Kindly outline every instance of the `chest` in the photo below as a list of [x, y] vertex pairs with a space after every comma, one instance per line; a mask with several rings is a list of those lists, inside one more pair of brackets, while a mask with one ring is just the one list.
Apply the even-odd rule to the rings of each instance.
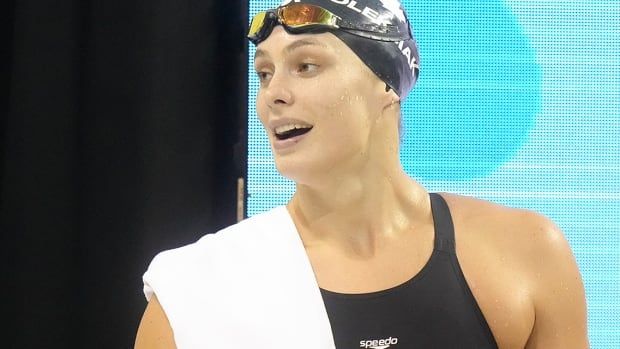
[[[438, 255], [434, 251], [432, 231], [418, 237], [415, 241], [403, 241], [395, 246], [385, 249], [385, 253], [366, 260], [352, 259], [329, 250], [310, 250], [308, 254], [320, 287], [327, 290], [345, 294], [365, 294], [397, 287], [413, 280], [419, 284], [412, 289], [413, 294], [424, 294], [407, 306], [416, 309], [425, 308], [431, 318], [437, 314], [436, 307], [447, 310], [448, 318], [451, 310], [462, 313], [468, 307], [466, 298], [463, 302], [453, 299], [461, 296], [457, 293], [443, 292], [440, 285], [452, 278], [453, 282], [447, 287], [458, 287], [460, 271], [461, 285], [471, 292], [473, 306], [478, 307], [500, 348], [524, 348], [533, 325], [534, 315], [530, 301], [527, 286], [517, 268], [491, 248], [482, 248], [466, 238], [458, 241], [456, 268], [446, 260], [444, 264], [429, 262]], [[475, 311], [471, 311], [471, 315], [463, 316], [464, 321], [475, 321]], [[388, 305], [381, 306], [379, 302], [374, 305], [388, 310]], [[428, 268], [429, 264], [435, 266], [432, 270]], [[413, 321], [415, 317], [413, 314], [409, 320]], [[435, 318], [435, 322], [443, 320]], [[353, 328], [346, 332], [354, 332]], [[366, 303], [367, 310], [370, 303]], [[395, 312], [399, 311], [397, 306]]]
[[467, 284], [493, 333], [500, 348], [524, 348], [531, 333], [534, 323], [535, 313], [531, 298], [532, 293], [528, 279], [516, 261], [511, 258], [509, 251], [502, 251], [491, 247], [481, 248], [476, 246], [476, 242], [461, 238], [457, 248], [458, 260]]

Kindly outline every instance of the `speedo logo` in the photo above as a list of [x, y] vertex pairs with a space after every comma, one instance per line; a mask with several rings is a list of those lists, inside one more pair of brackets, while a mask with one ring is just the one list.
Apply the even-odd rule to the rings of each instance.
[[385, 349], [397, 344], [398, 342], [398, 338], [396, 338], [390, 337], [386, 339], [374, 340], [364, 340], [360, 341], [360, 347], [362, 348], [375, 349]]

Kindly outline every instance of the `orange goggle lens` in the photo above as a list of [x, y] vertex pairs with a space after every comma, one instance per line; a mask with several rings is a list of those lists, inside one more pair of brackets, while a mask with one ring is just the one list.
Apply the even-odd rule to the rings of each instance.
[[[278, 8], [275, 13], [278, 23], [294, 29], [317, 25], [338, 28], [337, 24], [339, 17], [324, 9], [316, 5], [304, 4], [292, 4], [287, 6]], [[252, 20], [248, 34], [249, 38], [259, 38], [265, 25], [274, 25], [277, 23], [269, 23], [268, 17], [270, 10], [256, 14]], [[273, 17], [274, 12], [271, 11]]]
[[318, 6], [305, 4], [294, 4], [289, 6], [283, 7], [278, 9], [278, 16], [283, 24], [292, 27], [296, 27], [310, 25], [323, 25], [336, 27], [336, 21], [338, 17], [330, 12]]

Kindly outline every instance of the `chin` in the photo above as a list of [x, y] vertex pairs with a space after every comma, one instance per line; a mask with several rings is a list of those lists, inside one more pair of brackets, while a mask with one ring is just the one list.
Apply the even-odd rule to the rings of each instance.
[[310, 172], [308, 168], [308, 164], [303, 162], [298, 159], [286, 159], [276, 158], [275, 162], [278, 172], [284, 177], [291, 180], [296, 182], [300, 182], [304, 178], [308, 177]]
[[275, 161], [278, 172], [284, 177], [295, 182], [297, 184], [311, 185], [314, 182], [320, 181], [321, 173], [326, 174], [325, 167], [302, 158], [296, 157], [282, 158], [284, 157], [276, 157]]

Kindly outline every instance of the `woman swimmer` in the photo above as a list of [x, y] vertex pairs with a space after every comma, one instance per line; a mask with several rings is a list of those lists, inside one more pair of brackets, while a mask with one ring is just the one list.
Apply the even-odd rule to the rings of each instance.
[[158, 254], [143, 277], [149, 302], [137, 333], [136, 348], [496, 348], [588, 348], [584, 288], [573, 255], [562, 233], [548, 220], [535, 212], [513, 209], [469, 197], [428, 192], [405, 173], [399, 161], [400, 104], [417, 81], [418, 53], [405, 12], [397, 0], [287, 0], [279, 8], [256, 15], [248, 37], [257, 47], [254, 63], [260, 82], [256, 109], [269, 137], [278, 171], [296, 183], [296, 191], [287, 205], [250, 218], [187, 246]]

